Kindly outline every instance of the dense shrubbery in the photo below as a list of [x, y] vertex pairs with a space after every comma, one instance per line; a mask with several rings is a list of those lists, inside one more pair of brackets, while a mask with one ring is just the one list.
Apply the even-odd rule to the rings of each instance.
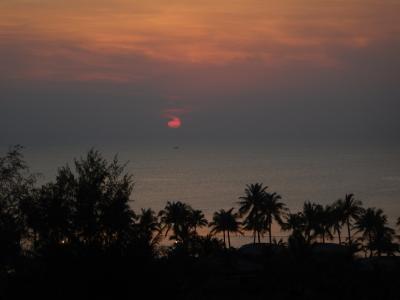
[[[359, 261], [354, 260], [352, 254], [363, 251], [370, 256], [395, 255], [399, 249], [395, 241], [395, 231], [388, 226], [388, 221], [382, 210], [373, 208], [364, 209], [361, 203], [350, 194], [328, 206], [306, 202], [301, 212], [290, 213], [278, 194], [269, 192], [262, 184], [247, 185], [237, 212], [233, 209], [216, 211], [210, 224], [201, 211], [181, 202], [169, 202], [159, 214], [148, 208], [136, 213], [132, 210], [130, 204], [134, 183], [131, 175], [124, 172], [124, 167], [116, 159], [108, 163], [97, 151], [91, 150], [86, 157], [75, 160], [73, 169], [68, 166], [59, 168], [55, 181], [41, 186], [36, 185], [35, 175], [30, 173], [21, 153], [21, 147], [16, 146], [0, 159], [0, 279], [1, 297], [7, 299], [33, 295], [45, 298], [72, 298], [117, 297], [127, 293], [138, 297], [139, 293], [148, 293], [148, 298], [163, 295], [197, 298], [226, 295], [258, 296], [267, 295], [306, 298], [321, 295], [320, 291], [297, 276], [308, 276], [318, 283], [333, 287], [329, 280], [333, 280], [347, 291], [345, 297], [363, 294], [354, 287], [351, 277], [345, 285], [341, 276], [366, 276]], [[231, 233], [240, 234], [246, 231], [252, 232], [255, 255], [248, 255], [231, 247]], [[273, 221], [290, 234], [287, 244], [273, 240], [272, 229]], [[336, 234], [340, 244], [331, 253], [322, 247]], [[210, 235], [199, 236], [198, 228], [210, 226]], [[163, 246], [159, 243], [166, 238], [174, 241], [171, 246]], [[377, 278], [376, 282], [392, 279], [388, 270], [385, 276]], [[274, 283], [268, 290], [262, 284], [262, 279]], [[259, 244], [266, 234], [269, 244]], [[377, 264], [368, 263], [365, 268], [377, 268]], [[277, 282], [276, 276], [281, 276], [286, 283]], [[400, 272], [393, 260], [393, 272]], [[341, 230], [346, 230], [346, 241]], [[375, 295], [375, 289], [367, 295]], [[221, 239], [214, 234], [223, 234]]]

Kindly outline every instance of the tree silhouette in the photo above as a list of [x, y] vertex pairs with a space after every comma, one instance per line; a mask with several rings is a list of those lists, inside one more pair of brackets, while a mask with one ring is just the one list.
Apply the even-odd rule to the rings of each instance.
[[395, 231], [388, 226], [387, 216], [383, 212], [381, 209], [369, 208], [359, 216], [355, 224], [356, 229], [357, 228], [358, 232], [362, 233], [364, 240], [367, 240], [370, 252], [370, 256], [373, 256], [374, 249], [376, 251], [379, 257], [384, 252], [391, 253], [396, 251], [396, 246], [392, 242]]
[[206, 257], [217, 255], [222, 252], [226, 248], [222, 241], [211, 234], [208, 234], [205, 236], [196, 235], [191, 237], [191, 246], [190, 253], [192, 256], [197, 258]]
[[304, 219], [304, 228], [305, 236], [307, 241], [310, 242], [312, 238], [316, 235], [315, 233], [320, 231], [319, 217], [318, 212], [317, 205], [308, 201], [306, 201], [303, 206], [303, 212], [302, 212]]
[[125, 165], [120, 165], [116, 156], [110, 164], [102, 157], [98, 151], [90, 150], [85, 158], [79, 160], [75, 160], [76, 175], [74, 176], [76, 184], [75, 221], [78, 237], [80, 241], [86, 244], [100, 244], [106, 246], [110, 245], [115, 242], [121, 242], [125, 232], [132, 230], [134, 214], [129, 205], [131, 201], [130, 198], [134, 185], [130, 174], [124, 174]]
[[212, 229], [211, 232], [212, 234], [217, 233], [223, 233], [223, 238], [225, 249], [226, 247], [226, 235], [228, 242], [228, 248], [232, 247], [231, 246], [230, 233], [241, 233], [240, 228], [240, 223], [238, 220], [239, 217], [237, 213], [233, 213], [233, 208], [229, 209], [231, 210], [226, 211], [222, 209], [214, 213], [213, 217], [213, 221], [209, 224]]
[[286, 219], [286, 220], [282, 225], [282, 229], [286, 231], [292, 231], [292, 233], [301, 234], [305, 233], [305, 220], [304, 216], [302, 212], [297, 212], [299, 213], [291, 213], [287, 214]]
[[322, 240], [322, 243], [325, 244], [326, 238], [332, 239], [333, 237], [331, 232], [332, 224], [333, 224], [332, 219], [332, 210], [330, 206], [329, 205], [323, 206], [319, 204], [314, 204], [314, 208], [315, 218], [313, 225], [314, 234], [315, 238], [320, 236]]
[[311, 250], [311, 239], [306, 237], [306, 227], [308, 222], [302, 211], [295, 213], [290, 213], [286, 215], [285, 221], [282, 225], [282, 229], [285, 231], [292, 231], [288, 239], [288, 250], [298, 259], [303, 260], [306, 256], [310, 254]]
[[241, 217], [245, 217], [244, 222], [243, 220], [244, 229], [253, 231], [253, 241], [255, 244], [256, 234], [258, 237], [258, 242], [260, 242], [260, 235], [264, 228], [265, 220], [263, 220], [263, 216], [261, 213], [261, 204], [265, 199], [267, 186], [264, 187], [262, 183], [256, 183], [254, 184], [246, 185], [245, 192], [245, 196], [239, 197], [240, 201], [239, 202], [239, 213]]
[[75, 237], [73, 218], [74, 218], [76, 194], [75, 191], [76, 183], [73, 174], [69, 168], [59, 168], [55, 182], [46, 184], [35, 190], [31, 197], [24, 200], [21, 204], [21, 208], [25, 217], [27, 226], [33, 233], [35, 246], [44, 247], [61, 244], [70, 243]]
[[[170, 202], [157, 214], [151, 209], [141, 209], [136, 216], [130, 205], [134, 185], [132, 177], [116, 159], [109, 161], [93, 149], [84, 157], [74, 161], [72, 167], [66, 166], [59, 169], [54, 180], [38, 187], [23, 158], [21, 147], [16, 146], [0, 159], [0, 292], [3, 299], [37, 297], [44, 299], [58, 297], [70, 298], [76, 295], [86, 298], [101, 296], [118, 298], [132, 281], [140, 293], [149, 293], [155, 285], [162, 294], [179, 298], [224, 295], [226, 286], [234, 288], [237, 281], [241, 283], [232, 296], [243, 296], [248, 289], [256, 297], [270, 293], [271, 297], [291, 298], [298, 296], [316, 298], [322, 295], [313, 293], [318, 285], [333, 291], [339, 282], [342, 289], [331, 297], [339, 297], [342, 290], [352, 298], [379, 298], [384, 290], [397, 285], [399, 267], [395, 258], [366, 260], [348, 256], [362, 249], [369, 256], [396, 255], [400, 246], [394, 242], [395, 232], [389, 225], [388, 218], [381, 209], [371, 208], [364, 210], [351, 193], [327, 206], [307, 201], [300, 212], [290, 214], [277, 193], [268, 193], [261, 183], [247, 185], [237, 213], [234, 208], [216, 211], [209, 225], [211, 233], [206, 236], [199, 235], [196, 230], [208, 224], [203, 212], [181, 202]], [[246, 247], [236, 250], [231, 248], [231, 233], [241, 233], [241, 228], [253, 231], [253, 244], [268, 232], [269, 241], [277, 247]], [[339, 247], [313, 247], [314, 240], [325, 242], [337, 233], [340, 244], [343, 226], [347, 227], [350, 248], [345, 251]], [[273, 222], [277, 222], [285, 231], [291, 231], [287, 245], [272, 238], [271, 230]], [[172, 245], [163, 245], [160, 240], [165, 235], [177, 241]], [[375, 293], [364, 297], [367, 288], [376, 285], [380, 288]], [[358, 240], [351, 236], [352, 230], [358, 234]], [[398, 294], [394, 293], [385, 298], [395, 299]], [[217, 237], [216, 233], [222, 233], [223, 240]], [[266, 288], [259, 294], [252, 291]], [[400, 217], [396, 223], [400, 227]], [[225, 255], [228, 247], [230, 255]]]
[[344, 199], [342, 201], [342, 206], [343, 204], [342, 211], [343, 217], [347, 226], [348, 236], [349, 245], [351, 245], [352, 241], [351, 236], [351, 229], [352, 221], [357, 219], [363, 211], [362, 204], [362, 202], [354, 198], [354, 194], [346, 194]]
[[19, 255], [21, 248], [21, 241], [23, 233], [23, 228], [17, 217], [11, 212], [8, 209], [3, 203], [0, 203], [0, 262], [2, 267], [9, 264], [13, 262], [14, 258]]
[[339, 244], [342, 244], [341, 236], [341, 232], [343, 224], [347, 221], [344, 215], [344, 202], [340, 199], [336, 201], [335, 201], [331, 207], [331, 214], [332, 228], [334, 233], [337, 233], [339, 242]]
[[30, 198], [25, 199], [22, 203], [21, 208], [24, 214], [28, 228], [34, 233], [35, 243], [41, 246], [47, 246], [72, 243], [77, 243], [83, 246], [105, 249], [117, 245], [122, 248], [130, 242], [134, 221], [134, 213], [130, 207], [130, 196], [133, 189], [132, 176], [124, 173], [124, 165], [120, 165], [116, 156], [110, 164], [101, 156], [99, 152], [92, 149], [88, 152], [86, 157], [74, 161], [75, 171], [67, 166], [59, 169], [55, 182], [44, 185], [35, 191]]
[[272, 224], [273, 220], [277, 221], [279, 225], [283, 224], [282, 218], [282, 214], [287, 211], [286, 207], [284, 203], [280, 202], [281, 196], [276, 193], [265, 193], [265, 195], [262, 199], [259, 210], [261, 216], [265, 221], [266, 230], [268, 231], [269, 239], [269, 243], [272, 244]]
[[194, 229], [193, 230], [195, 233], [198, 227], [199, 228], [206, 226], [208, 223], [207, 219], [205, 218], [204, 213], [200, 210], [191, 210], [191, 212], [189, 218], [189, 226]]
[[160, 232], [161, 234], [161, 226], [159, 222], [157, 214], [151, 209], [141, 209], [141, 214], [137, 217], [138, 221], [135, 223], [136, 233], [140, 240], [144, 241], [148, 246], [154, 249], [160, 241], [161, 237]]
[[9, 149], [5, 156], [0, 158], [0, 263], [7, 264], [20, 254], [21, 246], [21, 240], [27, 233], [25, 225], [25, 219], [21, 210], [21, 204], [25, 199], [30, 198], [36, 178], [35, 174], [31, 174], [22, 154], [22, 147], [18, 145]]
[[254, 213], [248, 215], [242, 222], [242, 228], [247, 231], [249, 231], [253, 233], [253, 244], [255, 244], [257, 239], [258, 244], [259, 243], [261, 242], [261, 236], [265, 230], [265, 221], [259, 211], [255, 211]]
[[164, 209], [159, 212], [159, 215], [161, 219], [162, 226], [162, 230], [165, 231], [165, 235], [166, 237], [171, 229], [173, 232], [173, 234], [170, 238], [175, 239], [179, 242], [181, 242], [186, 245], [191, 234], [191, 230], [194, 224], [192, 218], [192, 208], [188, 205], [179, 201], [175, 202], [168, 202]]

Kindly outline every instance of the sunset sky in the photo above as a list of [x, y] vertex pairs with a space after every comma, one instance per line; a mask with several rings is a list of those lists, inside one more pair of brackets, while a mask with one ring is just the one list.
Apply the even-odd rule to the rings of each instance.
[[195, 0], [0, 0], [0, 134], [3, 144], [21, 143], [25, 144], [102, 143], [108, 141], [124, 141], [177, 138], [185, 140], [234, 140], [240, 138], [296, 141], [301, 140], [324, 141], [397, 142], [400, 136], [400, 0]]

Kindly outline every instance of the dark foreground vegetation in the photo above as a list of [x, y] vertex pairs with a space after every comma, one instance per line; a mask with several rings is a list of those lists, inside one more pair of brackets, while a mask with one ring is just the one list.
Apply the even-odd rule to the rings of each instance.
[[[301, 212], [291, 213], [278, 194], [269, 192], [262, 184], [248, 185], [237, 203], [238, 209], [217, 210], [209, 223], [201, 211], [181, 202], [168, 202], [163, 210], [157, 213], [150, 209], [134, 212], [130, 206], [133, 180], [116, 158], [109, 163], [97, 152], [92, 150], [85, 157], [75, 161], [73, 168], [66, 166], [59, 169], [55, 181], [41, 186], [37, 185], [35, 175], [30, 173], [21, 153], [21, 148], [16, 146], [0, 159], [0, 299], [151, 299], [155, 298], [196, 299], [400, 299], [400, 262], [396, 255], [399, 251], [395, 230], [388, 225], [388, 220], [382, 210], [374, 208], [363, 208], [361, 203], [350, 194], [328, 206], [306, 202]], [[231, 234], [241, 234], [249, 231], [253, 237], [253, 243], [237, 249], [231, 247]], [[288, 233], [288, 241], [276, 240], [272, 235], [273, 223]], [[210, 227], [209, 234], [200, 236], [198, 229]], [[168, 247], [162, 240], [172, 240]], [[331, 242], [335, 236], [338, 243]]]

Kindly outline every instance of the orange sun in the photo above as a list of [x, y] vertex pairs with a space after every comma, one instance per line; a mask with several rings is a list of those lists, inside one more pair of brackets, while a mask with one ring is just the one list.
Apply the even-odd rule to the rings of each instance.
[[175, 129], [181, 127], [181, 122], [180, 118], [176, 117], [172, 117], [172, 119], [167, 123], [169, 128], [173, 128]]

